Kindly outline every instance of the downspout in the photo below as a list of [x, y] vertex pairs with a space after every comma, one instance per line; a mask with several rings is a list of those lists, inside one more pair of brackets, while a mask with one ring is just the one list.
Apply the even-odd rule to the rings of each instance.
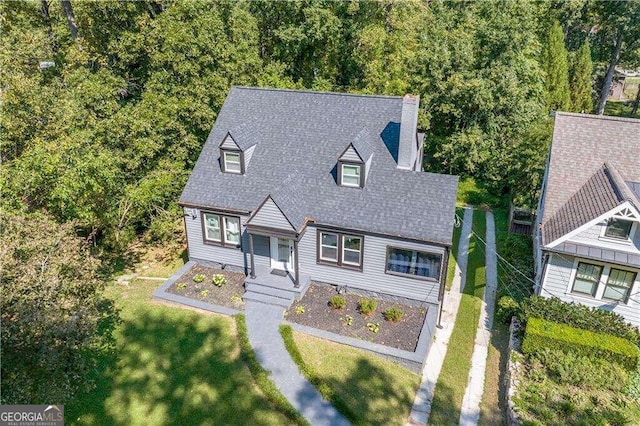
[[448, 267], [449, 257], [449, 247], [445, 247], [445, 251], [441, 274], [441, 279], [438, 298], [439, 302], [439, 308], [438, 319], [436, 327], [439, 328], [443, 328], [441, 321], [444, 299], [444, 295], [446, 283]]
[[295, 288], [299, 288], [300, 284], [299, 269], [298, 248], [298, 242], [297, 238], [293, 240], [294, 248], [294, 255], [295, 281], [294, 286]]

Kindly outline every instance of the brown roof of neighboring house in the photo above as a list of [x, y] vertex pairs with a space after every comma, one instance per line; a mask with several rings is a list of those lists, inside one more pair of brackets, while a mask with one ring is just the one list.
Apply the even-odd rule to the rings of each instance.
[[556, 112], [555, 123], [548, 168], [547, 184], [542, 214], [542, 224], [546, 222], [564, 206], [602, 166], [606, 162], [615, 168], [626, 182], [640, 182], [640, 120], [627, 118], [560, 112]]

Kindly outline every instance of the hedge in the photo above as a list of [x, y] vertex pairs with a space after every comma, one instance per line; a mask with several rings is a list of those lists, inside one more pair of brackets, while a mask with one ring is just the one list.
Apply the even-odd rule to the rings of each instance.
[[599, 357], [608, 361], [617, 363], [632, 372], [638, 368], [640, 357], [640, 352], [636, 346], [627, 340], [608, 334], [594, 332], [548, 321], [538, 318], [529, 318], [526, 329], [522, 349], [525, 354], [534, 354], [544, 348], [549, 348], [569, 352], [573, 352], [579, 355]]
[[539, 318], [544, 318], [550, 321], [567, 325], [578, 328], [596, 332], [610, 334], [630, 341], [640, 347], [640, 331], [635, 327], [625, 321], [623, 317], [613, 312], [607, 311], [592, 307], [571, 303], [566, 303], [555, 297], [549, 298], [538, 296], [532, 296], [523, 306], [525, 321], [530, 317]]

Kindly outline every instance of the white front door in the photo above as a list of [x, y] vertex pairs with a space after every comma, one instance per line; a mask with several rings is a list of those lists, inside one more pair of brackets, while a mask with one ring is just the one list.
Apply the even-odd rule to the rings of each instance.
[[271, 268], [294, 272], [294, 256], [293, 241], [289, 239], [270, 237], [271, 253]]

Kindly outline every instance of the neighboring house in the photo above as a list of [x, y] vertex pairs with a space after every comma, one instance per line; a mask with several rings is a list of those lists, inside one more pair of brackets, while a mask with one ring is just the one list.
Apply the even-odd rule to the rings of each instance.
[[391, 97], [238, 87], [233, 86], [221, 110], [180, 199], [180, 204], [184, 209], [189, 258], [198, 262], [244, 271], [248, 276], [245, 282], [245, 298], [287, 306], [304, 292], [311, 280], [362, 292], [392, 296], [429, 307], [436, 313], [443, 296], [455, 211], [457, 177], [421, 172], [423, 135], [417, 133], [419, 98], [415, 96]]
[[548, 297], [557, 297], [568, 302], [574, 302], [615, 312], [631, 323], [640, 327], [640, 120], [624, 118], [558, 112], [555, 116], [555, 127], [538, 209], [538, 220], [535, 238], [536, 274], [536, 294]]

